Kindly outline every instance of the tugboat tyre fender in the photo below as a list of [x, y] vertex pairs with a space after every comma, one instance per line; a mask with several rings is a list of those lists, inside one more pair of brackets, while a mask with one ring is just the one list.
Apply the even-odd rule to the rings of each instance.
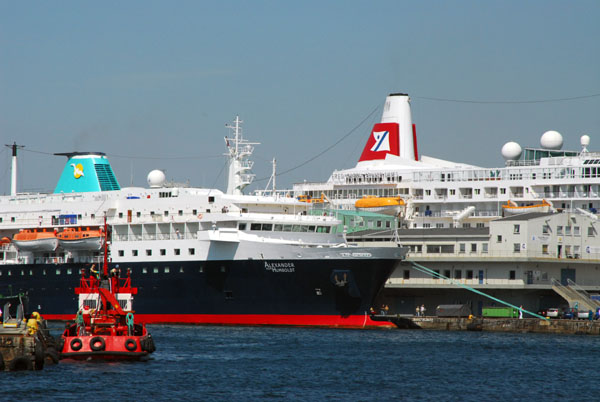
[[48, 347], [45, 353], [45, 359], [47, 363], [51, 363], [56, 364], [59, 362], [59, 355], [57, 351], [53, 348], [49, 348]]
[[105, 342], [103, 338], [99, 336], [96, 336], [90, 339], [90, 349], [94, 351], [101, 351], [105, 349]]
[[137, 343], [134, 339], [130, 338], [125, 341], [125, 347], [128, 351], [132, 352], [136, 350], [137, 348]]
[[34, 367], [33, 366], [31, 359], [25, 356], [20, 356], [16, 358], [10, 363], [9, 367], [10, 371], [19, 371], [30, 370]]
[[45, 358], [45, 353], [43, 344], [38, 340], [35, 345], [35, 369], [38, 370], [42, 370], [44, 366]]
[[74, 351], [79, 351], [82, 347], [83, 344], [81, 339], [79, 338], [74, 338], [70, 343], [70, 348]]

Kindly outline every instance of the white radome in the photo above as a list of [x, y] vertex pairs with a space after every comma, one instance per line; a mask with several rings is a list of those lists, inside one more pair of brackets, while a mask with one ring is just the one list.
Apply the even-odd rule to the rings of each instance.
[[512, 141], [508, 142], [503, 146], [501, 151], [502, 155], [505, 160], [515, 160], [519, 159], [522, 153], [522, 149], [520, 145], [515, 142]]
[[153, 170], [148, 174], [147, 179], [148, 185], [152, 188], [158, 188], [162, 187], [166, 180], [166, 177], [164, 172], [160, 170]]
[[580, 144], [585, 147], [587, 147], [590, 143], [590, 137], [587, 135], [582, 135], [580, 139]]
[[563, 138], [561, 134], [556, 131], [551, 130], [545, 132], [542, 136], [540, 140], [540, 145], [541, 143], [542, 148], [552, 150], [561, 150], [563, 143]]

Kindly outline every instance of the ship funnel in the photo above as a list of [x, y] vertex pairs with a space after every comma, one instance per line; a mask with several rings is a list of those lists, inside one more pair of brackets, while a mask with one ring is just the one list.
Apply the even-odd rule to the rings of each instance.
[[381, 122], [374, 125], [373, 129], [361, 156], [359, 162], [385, 159], [387, 154], [398, 156], [410, 160], [418, 160], [418, 156], [416, 142], [416, 133], [412, 121], [410, 105], [410, 99], [407, 94], [395, 93], [388, 96], [385, 102]]
[[120, 190], [120, 186], [104, 153], [98, 152], [93, 153], [87, 152], [74, 152], [70, 153], [57, 153], [54, 155], [59, 155], [66, 156], [68, 159], [58, 183], [53, 193], [92, 192]]

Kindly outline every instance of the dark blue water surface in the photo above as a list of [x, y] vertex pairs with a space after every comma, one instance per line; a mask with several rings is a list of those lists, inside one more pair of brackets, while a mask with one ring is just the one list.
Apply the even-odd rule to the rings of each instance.
[[38, 372], [0, 373], [1, 386], [0, 399], [103, 401], [116, 400], [234, 400], [344, 400], [359, 401], [382, 400], [495, 401], [524, 400], [597, 400], [597, 359], [600, 354], [600, 339], [592, 336], [572, 336], [403, 330], [354, 330], [254, 327], [149, 326], [158, 349], [148, 362], [124, 363], [62, 362]]

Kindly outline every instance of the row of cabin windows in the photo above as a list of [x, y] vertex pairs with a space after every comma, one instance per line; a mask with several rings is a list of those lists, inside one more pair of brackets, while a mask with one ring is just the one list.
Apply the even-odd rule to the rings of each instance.
[[[184, 267], [180, 267], [175, 269], [171, 272], [171, 267], [167, 266], [162, 268], [158, 267], [142, 267], [141, 272], [143, 274], [153, 273], [157, 274], [162, 272], [163, 273], [167, 273], [176, 272], [183, 273], [185, 272]], [[67, 275], [80, 274], [80, 270], [76, 269], [67, 268], [67, 269], [62, 268], [58, 268], [54, 270], [50, 270], [44, 269], [39, 273], [43, 276], [49, 275], [53, 273], [53, 271], [55, 275], [62, 275], [63, 273]], [[0, 277], [5, 276], [11, 276], [15, 275], [26, 276], [34, 276], [34, 272], [38, 272], [31, 269], [27, 270], [22, 269], [18, 270], [7, 269], [9, 270], [0, 270]], [[199, 273], [204, 273], [204, 266], [199, 266], [201, 267], [197, 268]], [[221, 272], [225, 272], [226, 269], [223, 265], [220, 269]]]
[[[434, 279], [454, 279], [459, 280], [463, 279], [463, 271], [460, 269], [454, 269], [453, 271], [449, 270], [443, 270], [442, 274], [440, 270], [435, 270], [436, 275], [433, 276]], [[478, 279], [483, 280], [483, 271], [480, 271], [480, 274], [474, 273], [474, 270], [465, 270], [465, 279], [469, 280]], [[516, 270], [509, 270], [508, 280], [516, 280]], [[403, 270], [403, 279], [406, 280], [410, 279], [410, 269]]]
[[[288, 232], [305, 232], [330, 233], [332, 227], [328, 226], [302, 225], [286, 225], [282, 224], [262, 223], [250, 223], [250, 230], [255, 231], [265, 231]], [[240, 231], [241, 230], [247, 230], [247, 223], [239, 223], [238, 227]]]
[[[118, 216], [121, 220], [124, 217], [124, 213], [119, 211]], [[183, 210], [178, 210], [177, 215], [179, 216], [183, 216], [184, 212]], [[197, 208], [192, 210], [192, 215], [196, 216], [198, 212]], [[136, 212], [136, 217], [139, 218], [142, 216], [142, 213], [139, 211]], [[169, 211], [165, 210], [163, 213], [164, 216], [167, 217], [169, 216]], [[156, 215], [156, 211], [150, 211], [150, 215], [152, 216]]]
[[[177, 256], [181, 255], [181, 249], [175, 248], [177, 249], [173, 249], [173, 255]], [[139, 256], [139, 250], [135, 249], [131, 251], [131, 256], [135, 257]], [[159, 253], [162, 257], [167, 255], [167, 250], [165, 249], [159, 249]], [[145, 251], [145, 255], [148, 256], [152, 256], [153, 254], [153, 250], [151, 249], [146, 249]], [[195, 255], [195, 251], [197, 251], [193, 248], [188, 248], [188, 255]], [[125, 255], [125, 251], [123, 250], [118, 250], [118, 256], [120, 257], [124, 257]]]
[[[78, 274], [81, 272], [77, 269], [73, 270], [75, 269], [70, 268], [64, 269], [58, 268], [54, 270], [55, 275], [61, 275], [63, 271], [68, 275], [74, 274]], [[24, 275], [34, 276], [34, 270], [31, 269], [27, 270], [23, 269], [19, 270], [18, 269], [14, 271], [14, 275], [26, 276]], [[5, 276], [13, 276], [13, 269], [3, 270], [0, 269], [0, 277]], [[48, 272], [52, 273], [52, 270], [42, 269], [40, 274], [44, 276], [49, 274]]]

